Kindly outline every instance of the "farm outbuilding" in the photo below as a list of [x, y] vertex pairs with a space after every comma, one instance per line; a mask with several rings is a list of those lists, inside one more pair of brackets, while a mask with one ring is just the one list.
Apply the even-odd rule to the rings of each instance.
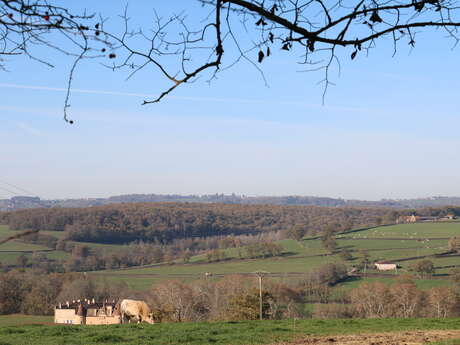
[[397, 264], [393, 263], [385, 262], [378, 262], [380, 263], [375, 263], [375, 266], [377, 270], [382, 271], [397, 270]]
[[397, 219], [397, 223], [414, 223], [420, 221], [420, 217], [415, 215], [412, 215], [408, 216], [401, 216]]
[[397, 220], [398, 224], [402, 223], [406, 223], [427, 222], [448, 221], [456, 219], [455, 215], [451, 213], [448, 214], [442, 217], [432, 216], [423, 216], [413, 215], [415, 214], [408, 216], [400, 216]]
[[54, 323], [67, 324], [93, 325], [110, 324], [121, 324], [121, 317], [117, 305], [114, 301], [110, 303], [110, 302], [97, 303], [89, 300], [82, 301], [67, 302], [64, 304], [60, 304], [55, 307]]
[[456, 215], [452, 213], [447, 214], [445, 217], [442, 218], [445, 220], [452, 220], [456, 219]]

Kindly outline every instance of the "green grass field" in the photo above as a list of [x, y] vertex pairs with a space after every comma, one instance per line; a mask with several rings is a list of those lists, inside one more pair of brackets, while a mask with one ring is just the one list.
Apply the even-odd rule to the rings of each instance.
[[[380, 282], [389, 285], [395, 284], [398, 280], [391, 278], [384, 278], [378, 277], [380, 278], [369, 277], [363, 278], [354, 278], [344, 282], [338, 285], [336, 289], [343, 289], [347, 290], [355, 288], [359, 286], [363, 281], [370, 282]], [[414, 282], [419, 289], [426, 290], [434, 287], [447, 286], [453, 286], [456, 284], [449, 280], [437, 279], [413, 279]]]
[[48, 250], [50, 249], [45, 246], [35, 244], [27, 243], [16, 241], [10, 241], [1, 245], [0, 246], [0, 252], [11, 251], [39, 251]]
[[[15, 263], [20, 255], [24, 254], [29, 259], [31, 259], [34, 252], [41, 252], [50, 259], [55, 260], [67, 260], [70, 255], [63, 251], [52, 251], [46, 246], [22, 242], [19, 238], [1, 245], [0, 246], [0, 263], [10, 265]], [[76, 242], [70, 241], [70, 242], [81, 245], [85, 245], [97, 251], [111, 252], [119, 250], [123, 247], [121, 245], [101, 244], [96, 243]], [[0, 225], [0, 240], [16, 234], [19, 232], [17, 231], [10, 230], [7, 226]], [[41, 234], [52, 236], [58, 239], [62, 239], [65, 233], [61, 231], [40, 231]]]
[[41, 234], [50, 236], [54, 237], [58, 239], [62, 239], [64, 237], [65, 233], [62, 231], [45, 231], [43, 230], [39, 232], [41, 233]]
[[[290, 239], [286, 239], [276, 242], [283, 247], [283, 256], [295, 257], [304, 256], [310, 256], [322, 254], [325, 254], [326, 252], [319, 241], [297, 241]], [[237, 248], [229, 248], [221, 250], [225, 253], [225, 258], [230, 259], [239, 259]], [[191, 258], [190, 263], [206, 263], [206, 254], [196, 255]], [[243, 257], [246, 253], [244, 247], [241, 250]], [[180, 259], [175, 262], [180, 263]]]
[[281, 341], [287, 341], [313, 335], [330, 335], [362, 333], [407, 331], [412, 330], [448, 330], [460, 329], [460, 319], [371, 319], [365, 320], [352, 319], [348, 320], [306, 320], [258, 321], [199, 323], [162, 324], [150, 325], [144, 324], [101, 326], [76, 326], [48, 325], [0, 326], [0, 345], [61, 345], [65, 344], [80, 345], [105, 344], [134, 345], [146, 344], [165, 345], [200, 345], [213, 344], [217, 345], [270, 344]]
[[[137, 289], [145, 289], [159, 281], [167, 279], [180, 279], [185, 281], [199, 278], [204, 276], [205, 272], [211, 272], [215, 275], [238, 273], [249, 273], [259, 270], [267, 271], [279, 278], [294, 276], [299, 277], [303, 274], [329, 262], [343, 262], [338, 254], [321, 256], [326, 253], [320, 239], [306, 239], [302, 241], [286, 240], [278, 241], [283, 247], [284, 256], [275, 258], [243, 260], [237, 260], [237, 250], [233, 248], [225, 250], [227, 260], [214, 263], [207, 263], [205, 255], [193, 256], [189, 264], [184, 264], [178, 261], [173, 265], [160, 265], [156, 266], [107, 271], [94, 272], [97, 276], [112, 280], [123, 280], [130, 286]], [[352, 252], [353, 260], [347, 262], [348, 265], [357, 264], [361, 249], [367, 250], [370, 256], [370, 260], [394, 260], [411, 257], [428, 256], [446, 251], [447, 247], [447, 238], [460, 234], [460, 223], [417, 223], [382, 227], [341, 235], [337, 239], [338, 251], [345, 247]], [[451, 283], [446, 276], [446, 280], [430, 279], [417, 279], [417, 284], [424, 289], [435, 286], [450, 285]], [[431, 258], [436, 266], [460, 265], [460, 258], [455, 257], [447, 258]], [[401, 269], [397, 273], [407, 273], [410, 265], [420, 259], [400, 262]], [[448, 273], [451, 269], [440, 269], [438, 273]], [[385, 278], [377, 278], [389, 282], [394, 281], [391, 277]], [[438, 239], [425, 240], [425, 236]], [[352, 285], [357, 283], [353, 280]]]
[[[283, 256], [274, 258], [258, 259], [239, 259], [237, 248], [224, 249], [226, 260], [219, 262], [208, 263], [205, 255], [199, 255], [192, 257], [189, 263], [185, 264], [178, 260], [172, 265], [160, 265], [119, 270], [92, 272], [96, 276], [109, 280], [127, 282], [130, 287], [137, 289], [147, 289], [157, 282], [166, 279], [180, 279], [185, 281], [199, 278], [204, 276], [205, 272], [210, 272], [216, 275], [243, 273], [249, 273], [259, 270], [268, 271], [278, 278], [299, 277], [323, 264], [330, 262], [343, 262], [339, 254], [324, 256], [325, 252], [320, 238], [312, 239], [307, 238], [301, 241], [283, 240], [278, 242], [283, 248]], [[442, 223], [422, 223], [385, 226], [343, 234], [337, 236], [337, 251], [346, 248], [351, 252], [353, 259], [345, 263], [350, 266], [358, 263], [361, 250], [366, 250], [369, 254], [371, 261], [384, 260], [396, 260], [404, 258], [423, 256], [428, 256], [446, 251], [447, 247], [447, 238], [460, 235], [460, 223], [452, 222]], [[30, 258], [32, 252], [46, 249], [45, 247], [26, 243], [16, 240], [0, 246], [0, 263], [13, 264], [22, 251]], [[460, 265], [460, 257], [446, 257], [440, 258], [430, 257], [437, 268], [437, 274], [447, 274], [452, 270], [444, 266], [451, 266]], [[113, 252], [120, 250], [124, 246], [119, 245], [73, 242], [86, 245], [98, 251]], [[69, 253], [54, 251], [45, 254], [50, 258], [57, 260], [67, 260]], [[399, 262], [401, 268], [398, 273], [407, 273], [408, 267], [419, 259]], [[0, 239], [16, 233], [5, 226], [0, 226]], [[62, 239], [64, 232], [48, 231], [42, 233]], [[421, 284], [425, 286], [435, 286], [439, 284], [450, 284], [449, 280]], [[386, 280], [391, 280], [391, 278], [380, 278]], [[13, 249], [19, 252], [13, 253]], [[243, 256], [245, 251], [243, 247]]]
[[42, 316], [30, 315], [14, 314], [12, 315], [0, 315], [0, 327], [7, 326], [14, 326], [34, 324], [53, 323], [54, 321], [53, 316]]
[[124, 281], [131, 287], [136, 288], [150, 287], [152, 283], [160, 280], [171, 279], [195, 279], [204, 277], [206, 272], [211, 272], [215, 275], [223, 274], [250, 273], [259, 270], [267, 271], [279, 275], [287, 274], [285, 275], [304, 273], [316, 268], [325, 263], [340, 261], [336, 255], [329, 257], [285, 258], [252, 259], [250, 260], [241, 260], [213, 263], [164, 265], [153, 267], [134, 268], [130, 269], [100, 271], [91, 273], [101, 277], [112, 278]]
[[8, 227], [4, 225], [0, 225], [0, 240], [4, 239], [10, 236], [17, 234], [17, 232], [9, 229]]
[[405, 238], [409, 239], [424, 238], [447, 238], [460, 235], [460, 223], [456, 222], [440, 222], [436, 223], [430, 222], [424, 223], [400, 224], [397, 225], [380, 227], [363, 231], [353, 232], [340, 236], [355, 238]]

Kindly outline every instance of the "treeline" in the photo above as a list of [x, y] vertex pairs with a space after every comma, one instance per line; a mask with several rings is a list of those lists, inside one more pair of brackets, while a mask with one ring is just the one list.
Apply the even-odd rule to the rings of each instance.
[[460, 208], [448, 207], [436, 209], [431, 208], [415, 210], [405, 210], [397, 211], [389, 209], [371, 208], [333, 208], [309, 206], [237, 205], [215, 204], [152, 203], [130, 204], [110, 205], [86, 208], [67, 208], [31, 209], [0, 213], [0, 224], [5, 224], [15, 231], [23, 229], [65, 231], [65, 239], [77, 241], [105, 243], [126, 243], [137, 241], [169, 243], [173, 239], [230, 235], [254, 234], [280, 231], [296, 227], [305, 235], [322, 234], [326, 232], [339, 232], [354, 228], [394, 223], [400, 215], [442, 216], [448, 213], [460, 214]]
[[[51, 315], [55, 305], [69, 301], [87, 298], [98, 300], [128, 298], [138, 298], [146, 300], [152, 308], [156, 322], [175, 322], [217, 320], [242, 320], [259, 318], [259, 299], [258, 280], [255, 275], [231, 275], [218, 279], [213, 278], [212, 275], [186, 283], [178, 281], [163, 281], [142, 292], [134, 292], [123, 283], [105, 282], [89, 274], [74, 273], [56, 274], [44, 274], [38, 271], [30, 271], [26, 272], [16, 270], [0, 274], [0, 314], [26, 313], [24, 314]], [[265, 277], [263, 281], [263, 306], [262, 311], [264, 319], [277, 319], [297, 317], [310, 317], [308, 313], [304, 313], [302, 306], [305, 300], [307, 288], [303, 282], [292, 285]], [[317, 284], [333, 285], [345, 277], [345, 265], [327, 264], [305, 278]]]
[[[259, 300], [258, 279], [256, 275], [231, 275], [218, 279], [211, 275], [186, 283], [175, 280], [159, 282], [144, 292], [134, 292], [123, 283], [105, 282], [88, 274], [69, 273], [63, 274], [37, 274], [33, 272], [12, 271], [7, 273], [0, 273], [0, 314], [24, 313], [28, 314], [51, 315], [56, 304], [79, 299], [89, 298], [98, 300], [128, 298], [137, 298], [146, 300], [151, 307], [157, 322], [173, 322], [231, 320], [250, 320], [259, 318]], [[378, 282], [365, 282], [353, 289], [340, 289], [334, 285], [348, 278], [344, 264], [325, 264], [298, 281], [282, 281], [265, 276], [263, 280], [263, 302], [262, 311], [264, 319], [303, 318], [371, 318], [456, 317], [460, 316], [460, 297], [458, 288], [450, 287], [435, 287], [428, 290], [422, 290], [417, 287], [410, 276], [400, 276], [394, 284], [389, 285]], [[313, 308], [306, 308], [307, 304], [313, 305]]]
[[357, 288], [351, 290], [345, 297], [344, 301], [340, 303], [319, 304], [314, 307], [313, 318], [323, 318], [327, 319], [344, 318], [403, 318], [426, 317], [442, 318], [449, 317], [456, 317], [460, 316], [460, 297], [458, 288], [450, 287], [434, 287], [426, 291], [417, 288], [414, 282], [409, 278], [400, 278], [398, 282], [390, 286], [379, 282], [363, 283]]
[[[342, 265], [328, 264], [306, 276], [305, 280], [294, 284], [282, 282], [265, 277], [263, 285], [263, 306], [262, 311], [264, 319], [305, 318], [403, 318], [426, 317], [440, 318], [460, 316], [460, 295], [457, 287], [434, 287], [428, 290], [418, 289], [410, 276], [401, 277], [393, 285], [387, 285], [380, 282], [365, 282], [350, 290], [333, 290], [333, 286], [347, 277]], [[232, 275], [218, 280], [200, 279], [187, 284], [177, 281], [165, 281], [154, 286], [147, 298], [153, 308], [156, 321], [171, 322], [225, 320], [253, 320], [259, 318], [259, 291], [257, 287], [257, 278], [253, 276]], [[306, 303], [313, 304], [311, 312], [305, 308]]]
[[[71, 246], [71, 257], [63, 263], [63, 268], [66, 272], [97, 271], [95, 270], [115, 269], [161, 263], [170, 265], [179, 262], [188, 263], [193, 255], [204, 254], [206, 262], [216, 262], [226, 260], [225, 247], [217, 247], [205, 239], [179, 239], [168, 245], [162, 245], [153, 243], [135, 242], [122, 246], [119, 250], [110, 252], [92, 250], [88, 246], [76, 245]], [[237, 247], [239, 258], [264, 258], [278, 256], [282, 255], [282, 247], [271, 240], [261, 240], [255, 243]], [[255, 239], [264, 237], [259, 235], [252, 238]], [[39, 264], [37, 261], [30, 264], [35, 265]]]
[[45, 245], [52, 249], [66, 252], [70, 254], [69, 258], [65, 260], [49, 259], [44, 252], [38, 252], [29, 257], [23, 254], [18, 257], [15, 263], [4, 265], [0, 262], [0, 270], [7, 271], [16, 268], [29, 268], [40, 270], [44, 273], [59, 272], [76, 272], [124, 268], [136, 266], [161, 263], [170, 264], [177, 262], [187, 263], [195, 255], [204, 255], [206, 262], [215, 262], [227, 259], [226, 249], [235, 248], [238, 259], [257, 258], [264, 258], [283, 255], [283, 248], [276, 241], [285, 238], [285, 232], [269, 232], [252, 235], [239, 235], [215, 236], [203, 238], [186, 238], [174, 239], [168, 243], [135, 241], [125, 245], [119, 246], [117, 250], [110, 250], [90, 247], [86, 245], [38, 233], [26, 236], [21, 239], [27, 242]]
[[[157, 322], [176, 322], [210, 320], [234, 320], [257, 319], [259, 315], [259, 292], [256, 288], [256, 280], [252, 277], [236, 276], [230, 276], [217, 280], [210, 278], [193, 281], [188, 284], [178, 281], [164, 281], [143, 292], [137, 292], [130, 290], [125, 283], [104, 282], [92, 276], [80, 274], [59, 274], [39, 275], [29, 272], [12, 271], [7, 273], [0, 273], [0, 314], [13, 314], [20, 313], [36, 315], [52, 315], [56, 305], [70, 301], [87, 298], [99, 301], [132, 298], [146, 300], [151, 307]], [[268, 281], [263, 293], [263, 318], [279, 318], [298, 316], [295, 305], [299, 295], [285, 284]]]
[[0, 273], [0, 314], [14, 314], [19, 313], [35, 315], [53, 315], [54, 311], [54, 307], [58, 301], [64, 302], [78, 299], [82, 296], [94, 298], [100, 301], [107, 299], [117, 299], [129, 296], [136, 297], [135, 293], [129, 289], [125, 283], [109, 282], [98, 280], [80, 273], [72, 273], [60, 274], [56, 273], [45, 275], [41, 273], [17, 271], [16, 270], [5, 273]]
[[335, 232], [347, 230], [353, 227], [370, 226], [394, 222], [398, 214], [392, 210], [371, 208], [330, 208], [310, 206], [306, 207], [295, 206], [247, 205], [163, 203], [147, 203], [145, 204], [125, 204], [76, 209], [71, 208], [33, 209], [0, 213], [0, 223], [9, 225], [11, 229], [21, 230], [25, 229], [66, 231], [66, 239], [80, 241], [106, 243], [127, 243], [137, 240], [149, 242], [158, 241], [165, 243], [177, 238], [203, 237], [233, 234], [237, 235], [279, 231], [287, 229], [296, 225], [305, 229], [305, 235], [317, 234], [332, 228]]

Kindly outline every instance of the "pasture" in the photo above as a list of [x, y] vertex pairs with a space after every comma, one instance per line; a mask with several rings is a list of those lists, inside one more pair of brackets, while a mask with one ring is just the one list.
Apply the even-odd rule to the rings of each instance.
[[48, 324], [54, 322], [53, 316], [43, 316], [31, 315], [15, 314], [10, 315], [0, 315], [0, 327], [9, 326], [18, 326], [34, 324]]
[[[333, 262], [344, 262], [340, 255], [340, 250], [347, 249], [351, 254], [352, 258], [344, 263], [351, 267], [359, 263], [363, 250], [368, 253], [370, 261], [396, 261], [401, 267], [397, 274], [408, 273], [409, 266], [424, 257], [434, 262], [438, 276], [436, 282], [428, 283], [417, 280], [421, 286], [433, 286], [449, 284], [448, 273], [456, 266], [460, 266], [460, 257], [453, 256], [437, 257], [432, 256], [446, 251], [448, 238], [460, 235], [460, 222], [444, 222], [440, 223], [422, 223], [385, 226], [339, 234], [336, 238], [337, 245], [335, 253], [329, 255], [324, 248], [320, 238], [306, 238], [300, 241], [288, 239], [277, 241], [283, 249], [280, 257], [247, 259], [244, 247], [239, 250], [235, 248], [224, 249], [225, 259], [218, 262], [208, 262], [206, 255], [194, 255], [187, 264], [178, 259], [172, 264], [158, 264], [124, 269], [90, 272], [103, 280], [124, 281], [131, 287], [137, 289], [147, 289], [159, 281], [172, 279], [191, 280], [205, 277], [205, 272], [211, 272], [214, 277], [231, 274], [249, 274], [258, 270], [268, 271], [278, 279], [298, 279], [308, 272], [326, 263]], [[15, 240], [0, 246], [0, 262], [7, 264], [15, 263], [19, 255], [24, 254], [30, 259], [35, 252], [41, 252], [53, 260], [66, 260], [70, 254], [60, 251], [51, 251], [43, 246], [25, 243], [19, 240]], [[121, 249], [122, 245], [77, 242], [100, 252], [115, 252]], [[16, 233], [5, 226], [0, 226], [0, 239]], [[47, 235], [62, 238], [64, 232], [42, 231]], [[396, 275], [391, 273], [386, 277], [380, 277], [384, 281], [392, 281]], [[355, 279], [352, 284], [363, 279]], [[243, 258], [238, 257], [243, 252]], [[370, 269], [370, 273], [377, 272]]]
[[2, 225], [0, 225], [0, 240], [4, 239], [10, 236], [17, 234], [17, 232], [9, 229], [8, 226]]
[[234, 322], [158, 324], [154, 325], [142, 324], [99, 326], [73, 326], [36, 324], [19, 326], [12, 326], [0, 324], [0, 344], [17, 345], [60, 345], [65, 344], [80, 345], [103, 344], [135, 345], [142, 344], [169, 345], [175, 344], [186, 345], [203, 345], [207, 344], [224, 345], [241, 345], [246, 344], [259, 345], [299, 339], [306, 339], [313, 336], [330, 336], [354, 334], [359, 330], [360, 334], [380, 332], [396, 332], [422, 330], [460, 330], [460, 319], [350, 319], [348, 320], [292, 320], [270, 321], [242, 321]]
[[[34, 253], [41, 253], [47, 256], [52, 259], [58, 259], [67, 258], [68, 254], [64, 252], [51, 250], [46, 246], [28, 243], [26, 243], [18, 239], [16, 239], [0, 245], [0, 263], [7, 265], [14, 264], [17, 260], [20, 255], [25, 255], [29, 259], [31, 259]], [[11, 230], [6, 226], [0, 225], [0, 240], [1, 240], [18, 233], [18, 231]]]
[[394, 238], [413, 239], [440, 238], [447, 239], [454, 236], [458, 236], [460, 233], [460, 222], [424, 222], [420, 223], [401, 224], [389, 226], [384, 226], [362, 231], [351, 232], [347, 234], [340, 235], [340, 237], [363, 238], [393, 239]]
[[[460, 235], [460, 223], [452, 222], [444, 223], [428, 223], [406, 224], [379, 227], [366, 230], [341, 234], [336, 237], [337, 245], [336, 253], [327, 255], [320, 238], [306, 238], [302, 241], [284, 240], [278, 242], [283, 248], [283, 256], [273, 258], [239, 259], [236, 248], [225, 249], [226, 260], [219, 262], [207, 263], [205, 254], [192, 257], [189, 263], [185, 264], [178, 261], [172, 265], [153, 265], [146, 267], [133, 268], [118, 270], [92, 272], [98, 276], [110, 280], [123, 280], [130, 286], [137, 289], [144, 289], [161, 280], [172, 279], [190, 280], [204, 277], [206, 272], [210, 272], [217, 276], [239, 273], [246, 274], [259, 270], [269, 271], [273, 277], [280, 279], [289, 279], [302, 277], [306, 273], [328, 262], [344, 262], [340, 255], [340, 251], [345, 248], [351, 252], [353, 258], [345, 263], [350, 267], [358, 263], [363, 250], [367, 251], [370, 261], [387, 260], [415, 259], [398, 262], [401, 267], [397, 274], [407, 274], [409, 266], [425, 256], [434, 262], [437, 269], [436, 273], [443, 274], [449, 273], [451, 269], [445, 266], [460, 266], [460, 257], [433, 257], [434, 254], [445, 252], [447, 248], [447, 239], [454, 236]], [[441, 279], [416, 279], [417, 286], [424, 288], [452, 285], [447, 276], [436, 277]], [[375, 278], [365, 278], [369, 280], [375, 279], [389, 283], [394, 282], [395, 274], [389, 273], [387, 277]], [[351, 281], [349, 286], [355, 286], [364, 279], [360, 278]], [[370, 274], [378, 271], [369, 269]]]
[[213, 276], [218, 276], [232, 274], [249, 274], [255, 271], [260, 270], [271, 272], [272, 274], [282, 278], [298, 277], [308, 271], [318, 267], [325, 263], [332, 262], [338, 262], [341, 260], [336, 256], [326, 256], [322, 257], [304, 257], [255, 259], [243, 260], [233, 260], [211, 263], [197, 263], [164, 265], [116, 270], [108, 270], [95, 272], [91, 273], [107, 279], [113, 279], [125, 281], [130, 287], [140, 289], [149, 287], [154, 283], [161, 280], [176, 279], [186, 280], [204, 278], [206, 272], [212, 272]]

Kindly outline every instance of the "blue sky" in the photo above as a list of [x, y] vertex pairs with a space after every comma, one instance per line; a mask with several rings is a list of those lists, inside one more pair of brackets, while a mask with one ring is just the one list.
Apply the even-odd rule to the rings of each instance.
[[[262, 64], [268, 83], [267, 87], [257, 71], [248, 64], [242, 63], [223, 73], [209, 85], [204, 79], [183, 87], [159, 104], [140, 106], [144, 95], [157, 95], [165, 84], [154, 71], [147, 71], [126, 82], [126, 73], [113, 72], [92, 61], [86, 61], [79, 66], [74, 82], [71, 115], [76, 122], [72, 127], [62, 120], [62, 105], [70, 61], [61, 55], [40, 51], [57, 65], [52, 69], [19, 57], [7, 61], [8, 72], [1, 72], [0, 89], [0, 179], [28, 190], [43, 198], [95, 197], [129, 193], [234, 193], [250, 195], [309, 195], [369, 199], [418, 197], [438, 195], [460, 195], [460, 161], [456, 155], [460, 150], [460, 137], [458, 49], [451, 50], [451, 44], [442, 33], [431, 32], [420, 36], [414, 50], [403, 44], [394, 59], [390, 42], [384, 42], [367, 56], [361, 55], [351, 62], [348, 50], [343, 51], [341, 75], [332, 79], [337, 85], [330, 88], [322, 106], [322, 73], [302, 72], [294, 56], [277, 51]], [[153, 7], [165, 15], [188, 4], [191, 21], [202, 16], [203, 10], [192, 2], [175, 0], [165, 5], [165, 1], [135, 1], [129, 8], [132, 18], [141, 22], [148, 20]], [[94, 10], [108, 13], [115, 28], [119, 22], [115, 15], [123, 11], [125, 2], [103, 1]], [[7, 189], [24, 194], [0, 182], [0, 199], [14, 196]], [[92, 3], [82, 1], [80, 5], [92, 9]]]

